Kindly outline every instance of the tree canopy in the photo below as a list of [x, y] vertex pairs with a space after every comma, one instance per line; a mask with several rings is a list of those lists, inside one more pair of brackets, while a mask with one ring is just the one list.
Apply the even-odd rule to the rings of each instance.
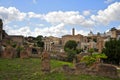
[[73, 58], [74, 60], [76, 53], [77, 55], [77, 48], [76, 50], [77, 45], [76, 41], [72, 40], [68, 40], [70, 41], [67, 41], [64, 47], [64, 49], [67, 53], [67, 57], [68, 55], [67, 60], [69, 61], [73, 61]]
[[42, 40], [43, 36], [41, 35], [40, 35], [35, 38], [35, 39], [37, 43], [37, 46], [40, 47], [44, 47], [44, 42]]
[[106, 42], [105, 44], [105, 48], [103, 49], [103, 53], [107, 54], [105, 55], [109, 57], [103, 61], [105, 62], [119, 65], [120, 63], [120, 40], [112, 39], [111, 40]]
[[42, 41], [43, 36], [41, 35], [40, 35], [36, 37], [37, 42], [38, 41]]
[[68, 40], [70, 41], [67, 41], [64, 47], [65, 52], [67, 48], [68, 49], [76, 50], [77, 45], [76, 41], [72, 40]]

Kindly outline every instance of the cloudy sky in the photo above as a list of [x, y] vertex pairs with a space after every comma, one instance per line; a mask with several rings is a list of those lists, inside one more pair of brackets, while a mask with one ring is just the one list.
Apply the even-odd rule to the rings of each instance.
[[4, 30], [10, 35], [18, 35], [31, 36], [35, 36], [35, 37], [39, 35], [48, 36], [53, 36], [60, 37], [63, 35], [67, 34], [71, 34], [71, 29], [74, 28], [76, 29], [76, 34], [78, 34], [87, 35], [90, 31], [90, 29], [94, 33], [100, 32], [103, 33], [109, 29], [113, 27], [120, 28], [120, 0], [0, 0], [0, 18], [3, 20], [4, 24]]

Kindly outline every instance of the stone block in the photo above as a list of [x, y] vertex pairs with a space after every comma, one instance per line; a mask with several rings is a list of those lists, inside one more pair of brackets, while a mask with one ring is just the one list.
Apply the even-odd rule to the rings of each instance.
[[29, 58], [29, 56], [27, 52], [28, 51], [23, 50], [25, 51], [21, 51], [20, 54], [20, 58], [22, 59], [26, 58]]
[[114, 65], [106, 64], [98, 64], [97, 67], [97, 74], [101, 76], [104, 76], [112, 78], [117, 78], [118, 76], [118, 75], [116, 67], [112, 66]]

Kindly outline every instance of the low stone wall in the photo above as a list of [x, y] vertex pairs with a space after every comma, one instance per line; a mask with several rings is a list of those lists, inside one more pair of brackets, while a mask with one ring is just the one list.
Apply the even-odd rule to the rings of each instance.
[[75, 68], [71, 68], [67, 65], [63, 65], [62, 67], [64, 72], [67, 74], [75, 74]]
[[97, 75], [109, 77], [114, 78], [118, 77], [118, 75], [116, 67], [113, 66], [109, 64], [98, 64], [97, 67]]
[[38, 54], [33, 54], [32, 51], [32, 47], [27, 47], [26, 50], [30, 58], [31, 57], [36, 58], [40, 58], [41, 56], [40, 49], [38, 48], [35, 49], [37, 50]]
[[21, 59], [28, 58], [29, 58], [28, 52], [24, 50], [20, 52], [20, 57]]
[[77, 63], [76, 65], [75, 63], [76, 74], [84, 74], [86, 72], [87, 66], [85, 63]]
[[1, 54], [2, 58], [11, 58], [9, 59], [16, 57], [16, 50], [15, 49], [11, 47], [7, 47], [7, 49], [6, 47], [2, 54], [2, 56]]
[[114, 78], [118, 78], [118, 75], [116, 67], [113, 66], [109, 64], [96, 64], [94, 68], [93, 65], [91, 69], [91, 67], [86, 67], [88, 66], [84, 63], [77, 63], [75, 66], [75, 68], [71, 68], [67, 65], [63, 65], [62, 69], [63, 67], [63, 72], [65, 72], [67, 74], [77, 74], [75, 75], [84, 74], [94, 75], [107, 77]]

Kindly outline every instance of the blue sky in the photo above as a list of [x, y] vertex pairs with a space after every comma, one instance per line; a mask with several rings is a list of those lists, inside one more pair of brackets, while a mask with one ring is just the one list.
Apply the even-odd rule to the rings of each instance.
[[41, 35], [46, 36], [52, 36], [61, 37], [62, 35], [71, 34], [71, 29], [74, 27], [76, 30], [76, 34], [78, 34], [87, 35], [92, 29], [93, 33], [101, 32], [102, 33], [113, 27], [120, 28], [120, 0], [0, 0], [0, 18], [2, 18], [4, 23], [4, 28], [8, 34], [13, 35], [35, 36]]

